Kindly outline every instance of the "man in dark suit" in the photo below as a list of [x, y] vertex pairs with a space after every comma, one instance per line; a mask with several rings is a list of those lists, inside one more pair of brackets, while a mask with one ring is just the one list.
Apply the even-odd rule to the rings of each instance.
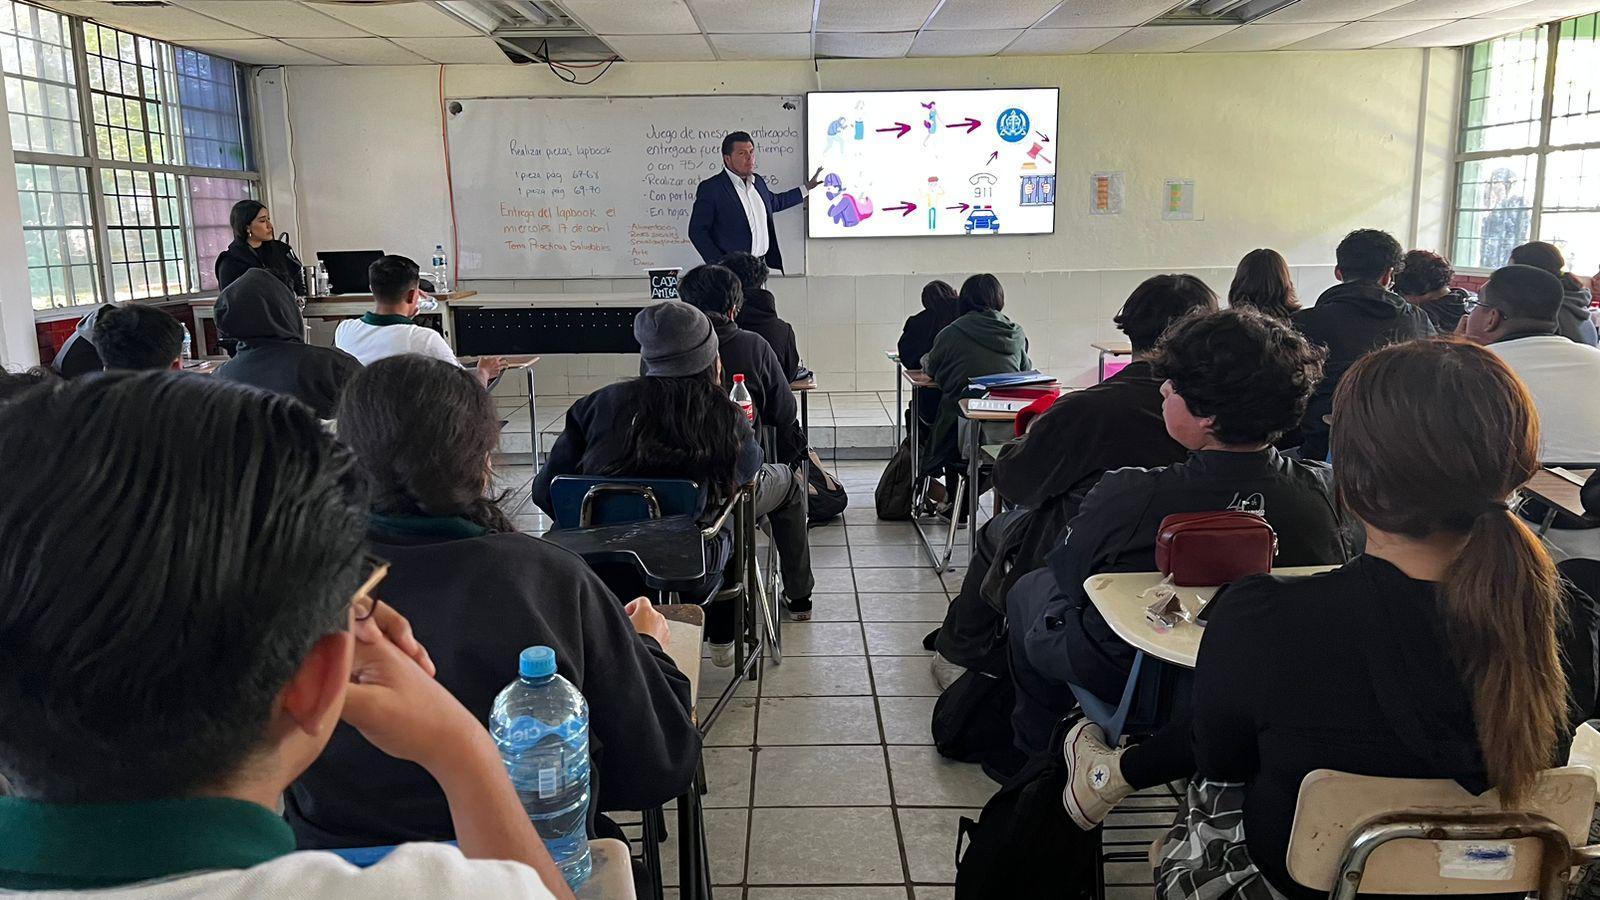
[[755, 144], [748, 132], [734, 131], [723, 138], [722, 149], [725, 170], [699, 183], [688, 229], [689, 238], [706, 263], [716, 263], [732, 252], [748, 252], [765, 260], [770, 269], [782, 271], [783, 265], [772, 222], [772, 214], [801, 204], [806, 194], [820, 182], [821, 166], [804, 185], [775, 195], [760, 175], [755, 174]]

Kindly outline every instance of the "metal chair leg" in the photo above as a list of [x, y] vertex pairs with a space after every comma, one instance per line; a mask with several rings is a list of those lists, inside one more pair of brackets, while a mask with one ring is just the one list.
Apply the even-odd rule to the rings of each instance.
[[666, 840], [664, 811], [660, 807], [642, 812], [642, 838], [644, 862], [651, 882], [651, 895], [654, 900], [663, 900], [664, 883], [661, 855], [661, 845]]
[[[950, 513], [950, 523], [946, 542], [942, 558], [941, 571], [947, 569], [952, 558], [961, 516], [964, 506], [965, 494], [969, 487], [967, 478], [959, 476], [954, 495], [954, 501]], [[972, 523], [968, 522], [968, 528], [972, 527]]]

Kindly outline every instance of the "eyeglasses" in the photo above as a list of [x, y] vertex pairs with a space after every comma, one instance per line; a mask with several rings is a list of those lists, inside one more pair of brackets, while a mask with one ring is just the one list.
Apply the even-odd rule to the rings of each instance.
[[363, 582], [352, 597], [352, 608], [354, 620], [358, 622], [370, 619], [381, 601], [370, 594], [386, 576], [390, 566], [386, 560], [368, 554], [363, 557]]

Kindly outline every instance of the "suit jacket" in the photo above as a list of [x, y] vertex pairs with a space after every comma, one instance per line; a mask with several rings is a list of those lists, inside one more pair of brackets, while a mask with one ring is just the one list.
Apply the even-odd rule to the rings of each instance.
[[[752, 248], [752, 236], [744, 207], [727, 173], [723, 170], [699, 183], [688, 229], [689, 238], [706, 263], [715, 263], [732, 252], [749, 252]], [[772, 214], [800, 204], [803, 198], [799, 187], [775, 195], [768, 187], [763, 177], [758, 174], [754, 176], [755, 187], [766, 208], [769, 247], [764, 259], [770, 269], [783, 270], [783, 263], [772, 218]]]

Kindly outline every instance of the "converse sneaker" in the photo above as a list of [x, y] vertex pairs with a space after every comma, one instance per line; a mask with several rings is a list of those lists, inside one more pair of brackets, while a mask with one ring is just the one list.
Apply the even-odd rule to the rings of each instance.
[[1063, 803], [1068, 814], [1079, 827], [1087, 831], [1097, 827], [1120, 801], [1133, 793], [1133, 789], [1120, 773], [1121, 749], [1114, 749], [1107, 744], [1104, 729], [1085, 718], [1076, 724], [1065, 738], [1063, 750], [1068, 771], [1067, 784], [1063, 792]]
[[810, 597], [796, 599], [785, 598], [784, 603], [790, 619], [794, 621], [809, 621], [812, 617], [813, 604]]
[[731, 667], [734, 661], [734, 646], [732, 642], [726, 643], [710, 643], [711, 657], [713, 665], [719, 668], [726, 668]]

